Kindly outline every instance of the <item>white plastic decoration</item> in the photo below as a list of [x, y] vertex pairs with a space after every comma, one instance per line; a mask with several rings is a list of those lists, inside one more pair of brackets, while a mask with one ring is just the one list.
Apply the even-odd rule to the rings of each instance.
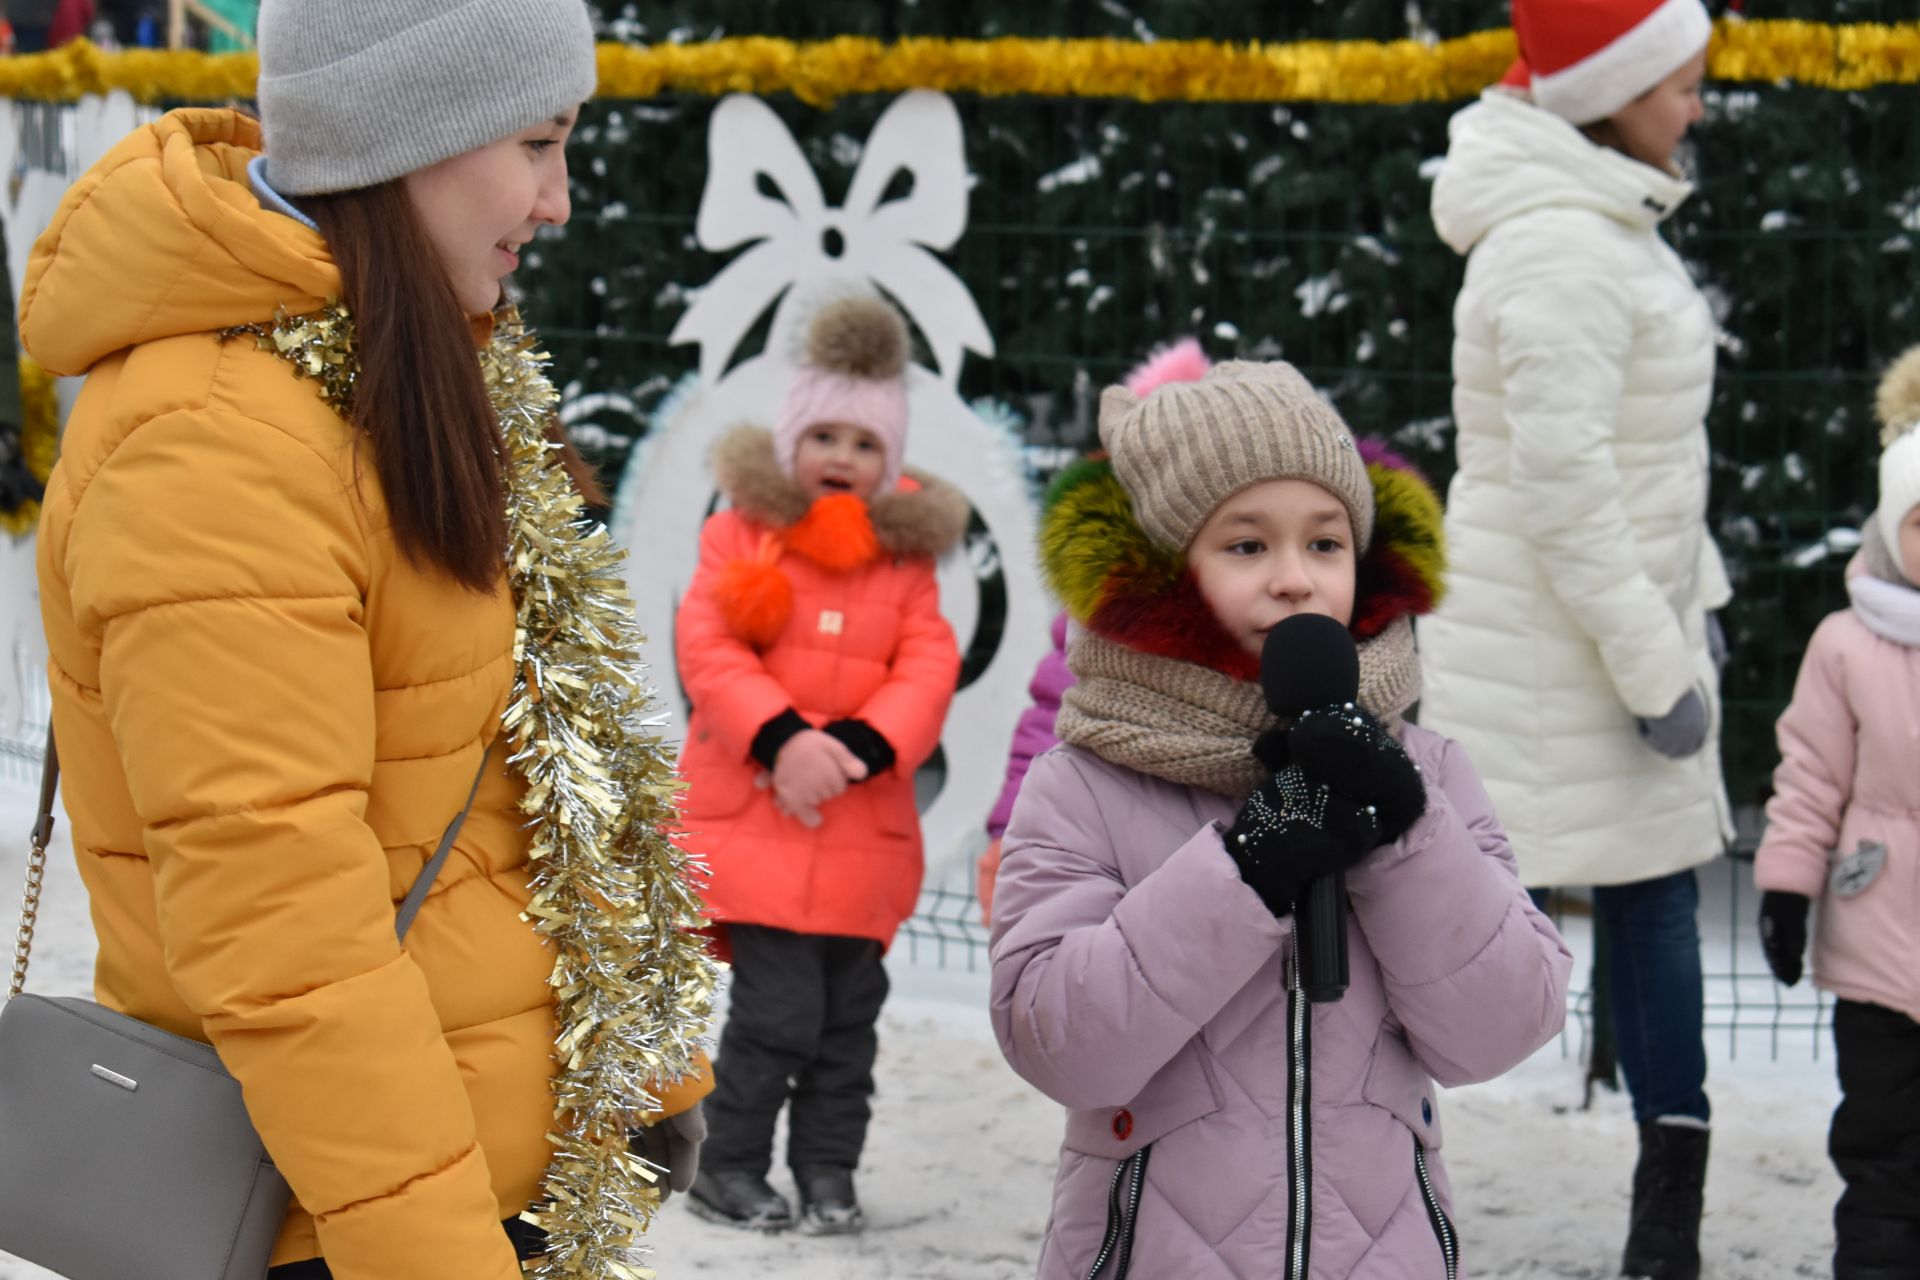
[[[907, 462], [959, 487], [978, 517], [963, 544], [937, 566], [941, 600], [967, 663], [943, 736], [944, 780], [921, 814], [930, 871], [937, 873], [984, 842], [983, 823], [997, 796], [1015, 721], [1026, 704], [1026, 684], [1049, 639], [1050, 612], [1033, 563], [1034, 515], [1014, 442], [969, 409], [956, 390], [965, 351], [992, 356], [993, 341], [967, 288], [934, 253], [956, 243], [966, 225], [969, 187], [959, 114], [945, 95], [916, 91], [894, 101], [874, 126], [842, 208], [828, 207], [815, 174], [785, 125], [765, 103], [748, 96], [730, 96], [715, 107], [709, 134], [709, 172], [696, 225], [701, 247], [718, 254], [748, 246], [702, 289], [672, 334], [673, 342], [700, 344], [700, 377], [634, 453], [613, 531], [632, 550], [629, 579], [656, 666], [672, 666], [673, 612], [694, 571], [700, 522], [724, 500], [715, 491], [706, 455], [719, 434], [743, 422], [772, 426], [802, 342], [801, 329], [824, 298], [884, 290], [924, 338], [935, 367], [910, 364]], [[775, 312], [765, 351], [729, 368], [741, 341], [771, 306]], [[660, 681], [672, 693], [675, 733], [683, 731], [685, 700], [675, 681]], [[883, 199], [902, 172], [911, 185], [898, 199]]]

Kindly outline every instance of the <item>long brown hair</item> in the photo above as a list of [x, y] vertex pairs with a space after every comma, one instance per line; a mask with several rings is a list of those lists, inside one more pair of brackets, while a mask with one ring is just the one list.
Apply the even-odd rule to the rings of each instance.
[[[506, 551], [505, 474], [498, 423], [482, 377], [467, 316], [401, 180], [362, 189], [302, 199], [302, 209], [316, 221], [341, 272], [343, 301], [355, 319], [358, 366], [354, 390], [353, 422], [368, 435], [396, 543], [410, 562], [435, 567], [476, 592], [491, 593], [500, 585]], [[555, 421], [549, 429], [573, 478], [589, 503], [605, 504], [600, 488]]]

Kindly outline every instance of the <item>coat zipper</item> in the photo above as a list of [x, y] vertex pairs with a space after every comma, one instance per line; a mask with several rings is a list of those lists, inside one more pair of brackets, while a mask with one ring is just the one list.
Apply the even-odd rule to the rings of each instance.
[[1288, 993], [1288, 1085], [1287, 1136], [1290, 1180], [1289, 1222], [1287, 1244], [1287, 1280], [1307, 1280], [1312, 1219], [1310, 1128], [1310, 1050], [1311, 1004], [1305, 999], [1295, 956], [1286, 961], [1286, 985]]
[[1414, 1143], [1416, 1173], [1428, 1213], [1444, 1259], [1447, 1280], [1457, 1280], [1459, 1260], [1458, 1241], [1451, 1223], [1440, 1204], [1432, 1184], [1425, 1159], [1423, 1146], [1416, 1136]]
[[1109, 1217], [1105, 1236], [1087, 1280], [1099, 1280], [1110, 1261], [1117, 1264], [1111, 1280], [1125, 1280], [1129, 1269], [1137, 1215], [1143, 1194], [1145, 1171], [1151, 1143], [1117, 1165], [1109, 1190]]
[[1097, 1280], [1113, 1255], [1120, 1231], [1120, 1194], [1129, 1161], [1122, 1161], [1116, 1167], [1110, 1184], [1109, 1197], [1109, 1214], [1106, 1232], [1092, 1268], [1088, 1274], [1088, 1280]]

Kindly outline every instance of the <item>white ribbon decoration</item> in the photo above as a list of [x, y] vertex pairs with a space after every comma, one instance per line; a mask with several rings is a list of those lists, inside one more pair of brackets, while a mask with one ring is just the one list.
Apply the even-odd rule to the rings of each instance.
[[[957, 242], [967, 223], [969, 188], [959, 115], [946, 95], [923, 91], [905, 94], [885, 109], [869, 139], [843, 207], [829, 208], [811, 166], [783, 122], [762, 100], [746, 95], [729, 96], [716, 107], [709, 131], [709, 172], [695, 226], [700, 245], [719, 253], [752, 244], [700, 291], [669, 337], [672, 344], [700, 344], [700, 377], [710, 385], [720, 380], [746, 332], [779, 300], [768, 348], [772, 353], [800, 319], [796, 282], [830, 278], [882, 289], [903, 309], [927, 341], [937, 371], [948, 386], [956, 386], [965, 350], [992, 357], [995, 345], [971, 293], [936, 254]], [[881, 200], [897, 173], [907, 172], [913, 187], [901, 198]], [[773, 199], [759, 188], [763, 176], [782, 197]], [[838, 253], [828, 251], [828, 232], [839, 235]]]

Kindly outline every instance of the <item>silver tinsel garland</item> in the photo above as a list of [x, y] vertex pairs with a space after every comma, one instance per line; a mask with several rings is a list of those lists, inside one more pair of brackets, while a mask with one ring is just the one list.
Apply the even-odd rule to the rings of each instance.
[[[535, 340], [507, 313], [479, 358], [500, 426], [508, 479], [509, 581], [516, 607], [515, 676], [503, 722], [512, 766], [526, 781], [533, 897], [525, 916], [555, 947], [556, 1049], [554, 1153], [543, 1183], [542, 1202], [524, 1216], [548, 1232], [548, 1249], [529, 1274], [554, 1280], [650, 1280], [640, 1240], [660, 1202], [655, 1170], [629, 1150], [629, 1134], [658, 1109], [657, 1092], [695, 1072], [717, 972], [700, 936], [699, 864], [676, 842], [678, 789], [674, 753], [659, 737], [653, 691], [642, 676], [641, 641], [619, 567], [625, 555], [588, 516], [547, 432], [559, 402]], [[320, 384], [323, 397], [343, 414], [350, 413], [355, 366], [351, 317], [335, 308], [243, 330]]]

